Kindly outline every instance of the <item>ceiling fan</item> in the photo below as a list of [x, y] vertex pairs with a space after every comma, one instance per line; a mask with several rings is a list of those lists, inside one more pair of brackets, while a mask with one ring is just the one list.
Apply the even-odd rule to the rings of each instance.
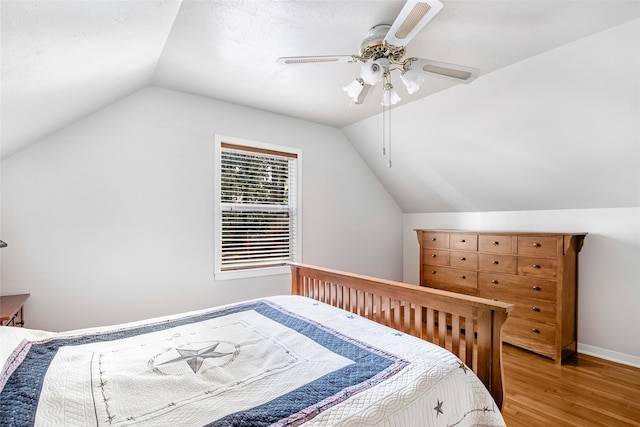
[[351, 98], [353, 104], [362, 104], [375, 85], [383, 82], [383, 96], [382, 105], [387, 107], [401, 101], [391, 82], [390, 73], [394, 70], [399, 71], [409, 94], [415, 93], [424, 81], [425, 73], [468, 84], [478, 76], [479, 69], [415, 57], [404, 58], [406, 46], [416, 35], [442, 8], [442, 3], [438, 0], [426, 0], [420, 1], [408, 0], [392, 25], [380, 24], [371, 28], [361, 44], [359, 55], [312, 56], [282, 57], [277, 60], [278, 64], [287, 65], [292, 64], [346, 62], [363, 62], [360, 76], [343, 88]]

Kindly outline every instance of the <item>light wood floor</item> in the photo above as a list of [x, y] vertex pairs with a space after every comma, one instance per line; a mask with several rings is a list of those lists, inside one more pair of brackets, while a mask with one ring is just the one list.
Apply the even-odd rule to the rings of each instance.
[[640, 426], [640, 369], [581, 354], [574, 356], [558, 366], [551, 360], [504, 343], [503, 353], [506, 398], [502, 411], [507, 427], [528, 426]]

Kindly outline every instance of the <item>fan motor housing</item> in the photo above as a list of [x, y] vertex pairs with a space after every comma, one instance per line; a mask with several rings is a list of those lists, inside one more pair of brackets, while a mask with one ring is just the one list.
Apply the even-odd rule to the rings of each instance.
[[389, 59], [390, 62], [400, 62], [401, 57], [405, 54], [405, 50], [404, 46], [398, 47], [386, 43], [384, 39], [392, 25], [386, 24], [380, 24], [371, 28], [368, 33], [366, 38], [362, 42], [360, 46], [360, 52], [359, 59], [364, 62], [371, 60], [375, 60], [383, 57]]

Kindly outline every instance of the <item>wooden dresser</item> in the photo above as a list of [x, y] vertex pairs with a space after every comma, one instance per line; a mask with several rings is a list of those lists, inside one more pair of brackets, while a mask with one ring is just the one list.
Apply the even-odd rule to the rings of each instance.
[[503, 341], [554, 359], [557, 363], [577, 351], [577, 255], [583, 244], [586, 233], [496, 232], [483, 232], [452, 230], [416, 230], [420, 248], [420, 285], [511, 303], [515, 305], [502, 329]]

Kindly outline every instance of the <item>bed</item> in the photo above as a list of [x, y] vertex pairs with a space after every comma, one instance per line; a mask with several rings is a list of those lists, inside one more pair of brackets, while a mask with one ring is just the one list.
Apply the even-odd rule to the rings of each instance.
[[58, 333], [0, 326], [0, 426], [56, 425], [141, 426], [329, 426], [505, 425], [500, 413], [503, 396], [500, 357], [500, 328], [510, 310], [510, 305], [388, 281], [298, 264], [292, 266], [292, 295], [277, 296], [128, 324]]

